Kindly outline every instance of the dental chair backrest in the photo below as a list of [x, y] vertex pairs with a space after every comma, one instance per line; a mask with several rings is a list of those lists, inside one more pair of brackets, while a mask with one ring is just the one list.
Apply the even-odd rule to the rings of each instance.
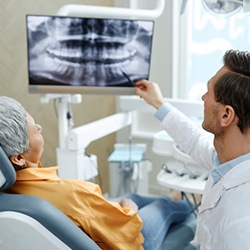
[[100, 248], [64, 214], [51, 204], [44, 200], [37, 197], [17, 194], [9, 194], [1, 192], [13, 185], [16, 179], [16, 173], [11, 163], [0, 146], [0, 249], [8, 250], [12, 250], [16, 249], [20, 250], [33, 249], [39, 250], [50, 249], [56, 250], [73, 249], [79, 250], [83, 249], [92, 250], [99, 250]]

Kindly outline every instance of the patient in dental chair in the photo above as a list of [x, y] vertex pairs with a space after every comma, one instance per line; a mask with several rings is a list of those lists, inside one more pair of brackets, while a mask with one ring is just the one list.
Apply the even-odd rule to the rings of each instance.
[[58, 167], [52, 167], [44, 168], [40, 161], [43, 152], [44, 142], [42, 134], [42, 127], [35, 122], [33, 118], [24, 108], [21, 104], [14, 99], [0, 95], [0, 144], [7, 155], [16, 171], [17, 177], [17, 182], [6, 192], [13, 193], [31, 195], [37, 196], [48, 201], [65, 213], [72, 221], [86, 233], [104, 250], [119, 249], [119, 250], [144, 249], [154, 250], [161, 249], [164, 244], [164, 240], [171, 225], [184, 221], [193, 211], [193, 206], [186, 200], [174, 201], [167, 196], [155, 197], [145, 197], [134, 194], [130, 194], [117, 202], [107, 200], [103, 197], [99, 186], [93, 183], [80, 180], [75, 180], [61, 179], [57, 174]]

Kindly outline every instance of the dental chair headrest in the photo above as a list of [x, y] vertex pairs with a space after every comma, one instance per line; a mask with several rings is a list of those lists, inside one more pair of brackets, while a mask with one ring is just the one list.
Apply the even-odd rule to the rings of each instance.
[[2, 191], [8, 188], [12, 185], [13, 185], [16, 179], [16, 174], [15, 170], [7, 156], [3, 150], [1, 146], [0, 148], [0, 191]]

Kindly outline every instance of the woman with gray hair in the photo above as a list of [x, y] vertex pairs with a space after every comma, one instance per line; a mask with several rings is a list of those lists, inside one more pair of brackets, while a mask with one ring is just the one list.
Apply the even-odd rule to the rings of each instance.
[[120, 202], [108, 201], [103, 197], [99, 186], [93, 183], [80, 180], [71, 180], [61, 179], [57, 174], [58, 167], [53, 167], [43, 168], [40, 161], [44, 147], [44, 140], [41, 133], [42, 129], [40, 125], [36, 124], [32, 116], [24, 109], [22, 105], [12, 98], [0, 96], [0, 141], [3, 149], [9, 158], [16, 170], [17, 179], [15, 184], [8, 189], [7, 192], [31, 195], [37, 196], [48, 201], [65, 213], [72, 221], [86, 233], [104, 250], [108, 250], [117, 249], [121, 250], [134, 249], [162, 249], [166, 235], [171, 224], [181, 222], [192, 212], [193, 208], [188, 201], [173, 201], [168, 196], [154, 197], [145, 197], [135, 194], [131, 194], [126, 198], [121, 199]]

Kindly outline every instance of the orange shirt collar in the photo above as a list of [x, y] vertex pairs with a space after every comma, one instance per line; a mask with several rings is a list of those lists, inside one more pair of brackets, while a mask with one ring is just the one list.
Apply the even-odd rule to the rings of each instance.
[[17, 181], [32, 180], [58, 180], [60, 179], [57, 174], [58, 167], [57, 166], [53, 167], [43, 168], [41, 164], [38, 168], [26, 168], [16, 172], [17, 177]]

